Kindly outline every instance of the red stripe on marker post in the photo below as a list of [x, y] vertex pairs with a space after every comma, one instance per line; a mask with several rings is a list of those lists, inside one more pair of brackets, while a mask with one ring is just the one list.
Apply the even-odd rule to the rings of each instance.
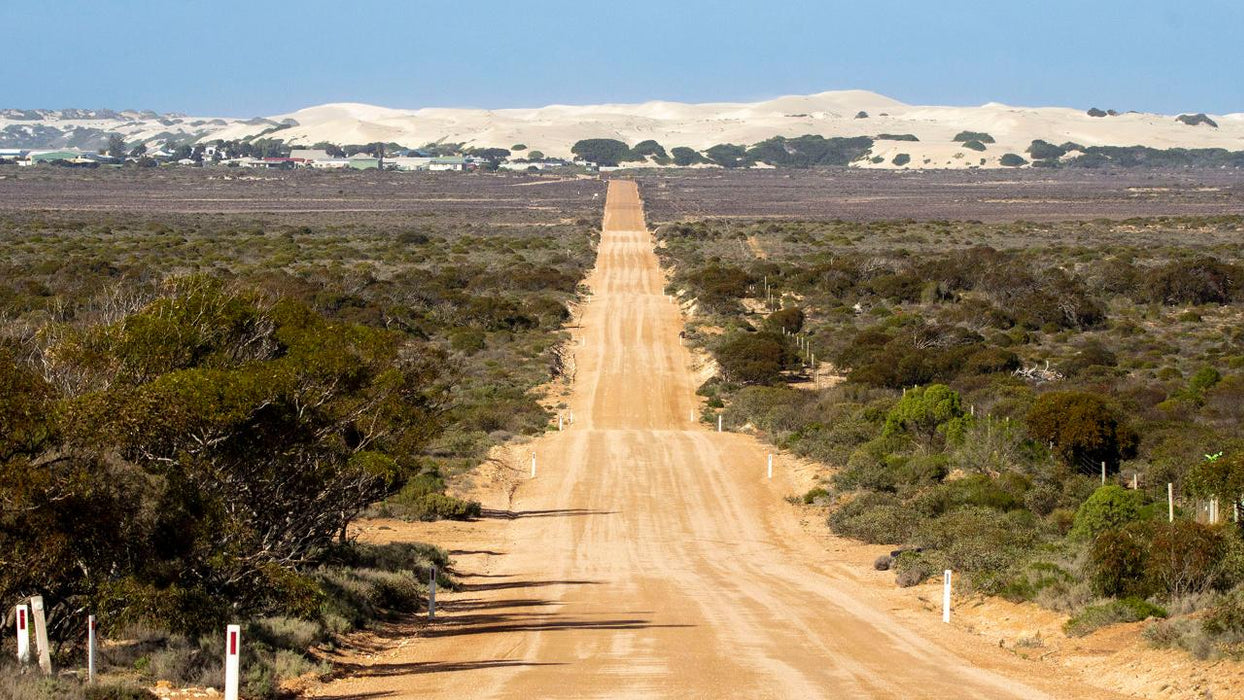
[[26, 630], [27, 626], [26, 617], [26, 612], [24, 608], [21, 608], [18, 613], [18, 630]]
[[235, 631], [230, 633], [230, 644], [229, 655], [237, 655], [238, 632]]

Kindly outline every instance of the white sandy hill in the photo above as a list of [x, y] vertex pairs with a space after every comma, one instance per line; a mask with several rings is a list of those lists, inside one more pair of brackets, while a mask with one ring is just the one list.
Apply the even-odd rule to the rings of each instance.
[[[1035, 138], [1061, 144], [1202, 148], [1244, 151], [1244, 114], [1209, 115], [1219, 126], [1183, 124], [1172, 115], [1137, 113], [1092, 118], [1080, 109], [1015, 107], [994, 103], [977, 107], [913, 106], [869, 91], [847, 90], [804, 96], [787, 96], [755, 103], [686, 103], [655, 101], [640, 104], [558, 105], [527, 109], [394, 109], [355, 103], [328, 104], [268, 118], [242, 121], [140, 113], [80, 114], [81, 110], [33, 114], [0, 109], [0, 146], [23, 146], [43, 139], [48, 145], [97, 147], [112, 130], [122, 132], [131, 143], [140, 140], [161, 144], [170, 139], [235, 139], [262, 135], [304, 146], [324, 141], [345, 145], [392, 141], [413, 148], [436, 142], [507, 148], [520, 143], [551, 156], [569, 157], [572, 144], [583, 138], [615, 138], [632, 145], [651, 138], [668, 148], [684, 145], [700, 150], [722, 143], [750, 145], [775, 136], [877, 136], [883, 134], [913, 134], [919, 141], [876, 140], [871, 154], [881, 162], [859, 161], [864, 167], [892, 167], [895, 156], [908, 154], [908, 168], [997, 167], [1003, 153], [1023, 154]], [[952, 138], [963, 130], [987, 133], [996, 140], [983, 152], [966, 149]]]
[[[1058, 144], [1070, 141], [1086, 146], [1096, 145], [1244, 149], [1244, 114], [1211, 115], [1219, 127], [1183, 124], [1170, 115], [1135, 113], [1095, 118], [1078, 109], [1014, 107], [992, 103], [977, 107], [912, 106], [872, 92], [851, 89], [806, 96], [788, 96], [762, 102], [692, 104], [658, 101], [644, 103], [582, 106], [554, 105], [540, 108], [487, 110], [433, 108], [403, 110], [348, 103], [323, 105], [269, 118], [271, 122], [293, 119], [298, 125], [271, 135], [303, 146], [321, 141], [340, 143], [397, 142], [411, 147], [443, 141], [479, 147], [504, 147], [521, 143], [552, 156], [568, 157], [575, 141], [588, 138], [614, 138], [632, 144], [652, 138], [667, 148], [686, 146], [701, 150], [720, 143], [752, 144], [774, 136], [876, 136], [880, 134], [913, 134], [918, 142], [878, 140], [872, 150], [882, 163], [861, 162], [868, 167], [894, 167], [891, 160], [901, 152], [910, 155], [909, 167], [995, 167], [1003, 153], [1023, 154], [1035, 138]], [[997, 141], [982, 152], [966, 149], [951, 139], [963, 130], [988, 133]], [[257, 127], [236, 123], [209, 138], [239, 138], [259, 132]]]

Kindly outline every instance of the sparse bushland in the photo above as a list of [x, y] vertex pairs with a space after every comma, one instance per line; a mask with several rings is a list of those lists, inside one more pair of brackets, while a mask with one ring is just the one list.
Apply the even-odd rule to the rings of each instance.
[[58, 214], [18, 212], [0, 218], [0, 503], [0, 542], [7, 553], [0, 589], [9, 601], [40, 592], [49, 605], [52, 636], [65, 659], [80, 653], [86, 610], [98, 616], [103, 637], [118, 640], [136, 624], [154, 630], [154, 645], [140, 665], [143, 677], [201, 677], [226, 622], [248, 623], [248, 696], [269, 697], [281, 676], [321, 668], [306, 649], [390, 614], [410, 613], [419, 606], [431, 563], [444, 572], [449, 562], [432, 548], [349, 546], [346, 525], [372, 504], [402, 518], [474, 517], [480, 506], [444, 494], [445, 479], [473, 466], [497, 443], [547, 430], [550, 416], [530, 391], [563, 371], [559, 331], [593, 255], [596, 235], [592, 222], [500, 225], [412, 220], [398, 226], [360, 214], [350, 223], [317, 224], [315, 215], [191, 216], [152, 214]]
[[[1194, 523], [1191, 514], [1216, 494], [1229, 519], [1232, 494], [1244, 492], [1244, 335], [1232, 329], [1244, 315], [1239, 216], [1048, 224], [954, 222], [706, 221], [669, 224], [657, 229], [674, 288], [701, 300], [701, 315], [688, 325], [688, 335], [731, 368], [764, 362], [762, 382], [729, 370], [700, 389], [728, 428], [750, 427], [779, 447], [835, 466], [829, 485], [810, 500], [829, 504], [828, 524], [837, 532], [869, 542], [910, 547], [887, 563], [899, 585], [913, 585], [950, 567], [968, 589], [1043, 605], [1071, 615], [1068, 634], [1085, 634], [1102, 625], [1189, 612], [1187, 600], [1202, 608], [1244, 583], [1244, 547], [1235, 525]], [[846, 378], [831, 388], [809, 389], [811, 356]], [[1175, 523], [1166, 523], [1166, 482], [1181, 500]], [[732, 241], [755, 239], [768, 254], [763, 261]], [[1230, 608], [1223, 608], [1221, 629], [1234, 629]], [[1224, 632], [1214, 648], [1223, 653], [1233, 632]], [[1172, 632], [1166, 644], [1193, 645]]]

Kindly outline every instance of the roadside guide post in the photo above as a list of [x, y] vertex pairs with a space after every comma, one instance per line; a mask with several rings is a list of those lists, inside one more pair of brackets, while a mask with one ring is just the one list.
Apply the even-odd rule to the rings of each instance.
[[30, 653], [29, 610], [25, 604], [20, 604], [16, 606], [15, 615], [15, 620], [17, 644], [17, 656], [19, 663], [24, 664], [29, 662]]
[[240, 667], [240, 625], [228, 625], [226, 635], [225, 681], [224, 694], [225, 700], [239, 700]]
[[88, 682], [94, 683], [96, 675], [96, 649], [97, 645], [96, 632], [96, 619], [93, 614], [88, 617]]
[[943, 606], [943, 623], [950, 623], [951, 603], [952, 571], [948, 569], [944, 571]]

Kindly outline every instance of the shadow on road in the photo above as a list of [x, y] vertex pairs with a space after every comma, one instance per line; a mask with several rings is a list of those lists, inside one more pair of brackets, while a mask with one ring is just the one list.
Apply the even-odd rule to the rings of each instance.
[[535, 588], [559, 585], [598, 585], [602, 582], [590, 580], [550, 580], [546, 581], [510, 581], [490, 583], [465, 583], [460, 585], [457, 590], [464, 592], [471, 592], [523, 588]]
[[422, 636], [430, 638], [501, 633], [532, 632], [575, 630], [632, 630], [690, 628], [695, 625], [683, 624], [654, 624], [648, 618], [624, 618], [597, 620], [575, 619], [565, 619], [548, 614], [477, 614], [455, 615], [447, 620], [443, 626], [425, 631]]
[[[446, 673], [495, 668], [549, 666], [564, 665], [557, 662], [530, 662], [518, 660], [495, 659], [488, 660], [457, 662], [417, 662], [369, 665], [355, 664], [341, 664], [339, 668], [353, 677], [368, 677], [377, 678], [407, 675], [419, 675], [441, 673]], [[375, 693], [373, 694], [353, 694], [326, 696], [319, 696], [335, 700], [350, 700], [357, 698], [390, 697], [390, 693]]]
[[483, 509], [480, 517], [487, 519], [512, 519], [543, 517], [567, 517], [593, 515], [608, 515], [613, 514], [617, 511], [607, 511], [577, 508], [571, 509], [555, 509], [518, 511], [494, 509]]

